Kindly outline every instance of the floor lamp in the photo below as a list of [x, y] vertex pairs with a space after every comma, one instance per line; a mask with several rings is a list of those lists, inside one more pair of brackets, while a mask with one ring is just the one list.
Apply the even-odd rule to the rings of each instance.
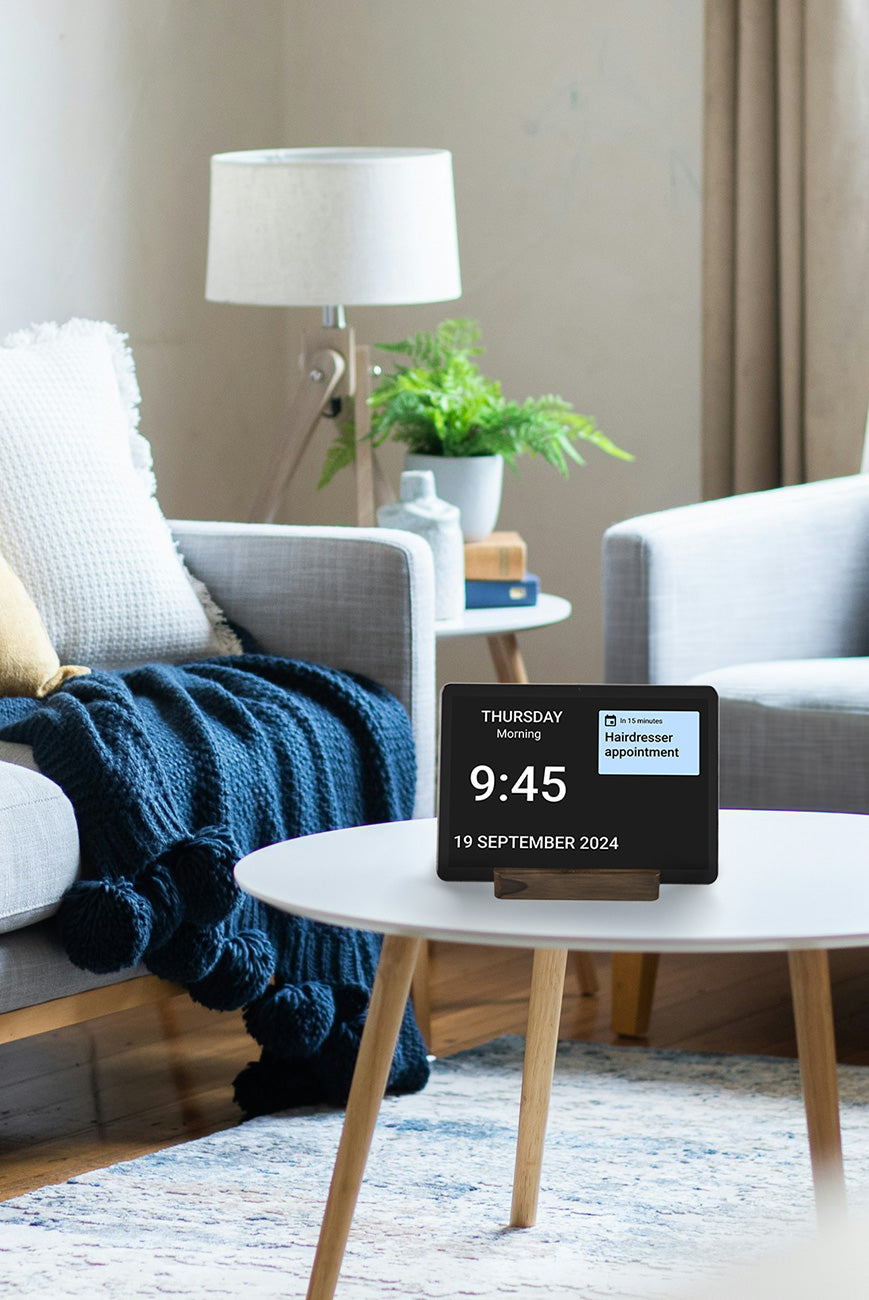
[[270, 522], [321, 417], [337, 415], [344, 401], [355, 402], [357, 505], [358, 523], [375, 523], [375, 474], [370, 438], [369, 381], [371, 370], [368, 348], [356, 345], [354, 330], [345, 323], [345, 306], [409, 304], [452, 300], [461, 294], [451, 154], [447, 150], [399, 148], [305, 148], [247, 151], [215, 155], [211, 161], [211, 193], [206, 298], [218, 302], [280, 306], [315, 306], [322, 309], [322, 328], [304, 334], [300, 359], [302, 379], [291, 407], [287, 433], [280, 438], [269, 472], [262, 482], [250, 518]]

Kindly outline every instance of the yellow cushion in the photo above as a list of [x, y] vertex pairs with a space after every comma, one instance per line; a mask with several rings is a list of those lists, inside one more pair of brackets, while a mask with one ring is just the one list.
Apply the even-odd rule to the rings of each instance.
[[68, 677], [88, 673], [90, 668], [75, 666], [62, 666], [47, 633], [41, 617], [23, 585], [4, 557], [0, 553], [0, 695], [44, 697]]

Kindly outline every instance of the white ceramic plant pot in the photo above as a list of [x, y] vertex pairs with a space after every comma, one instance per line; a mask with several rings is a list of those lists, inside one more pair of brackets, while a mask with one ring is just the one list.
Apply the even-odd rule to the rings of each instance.
[[413, 471], [430, 471], [434, 474], [437, 497], [460, 508], [463, 537], [467, 541], [481, 540], [494, 530], [500, 508], [503, 479], [503, 458], [499, 455], [464, 457], [445, 457], [407, 453], [405, 460], [405, 469]]

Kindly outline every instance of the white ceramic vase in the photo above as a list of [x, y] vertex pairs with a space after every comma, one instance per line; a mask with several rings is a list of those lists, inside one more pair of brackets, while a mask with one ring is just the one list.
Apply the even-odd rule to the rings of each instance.
[[464, 457], [445, 457], [407, 453], [404, 468], [411, 471], [430, 471], [434, 474], [437, 497], [458, 507], [461, 513], [461, 525], [465, 541], [482, 540], [494, 530], [500, 508], [503, 479], [503, 458], [499, 455]]
[[400, 500], [380, 507], [377, 512], [378, 523], [381, 527], [404, 529], [424, 537], [432, 550], [435, 574], [435, 619], [459, 619], [465, 607], [464, 552], [459, 512], [456, 506], [436, 497], [434, 477], [431, 472], [405, 471], [401, 477]]

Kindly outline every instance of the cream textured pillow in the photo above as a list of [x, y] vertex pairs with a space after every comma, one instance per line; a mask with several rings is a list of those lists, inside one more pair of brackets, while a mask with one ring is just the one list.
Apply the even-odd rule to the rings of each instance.
[[203, 585], [192, 578], [183, 563], [154, 495], [149, 444], [137, 433], [139, 392], [125, 337], [105, 323], [74, 320], [63, 326], [43, 325], [10, 336], [0, 344], [0, 547], [38, 608], [50, 640], [62, 660], [110, 668], [239, 652], [239, 643]]

